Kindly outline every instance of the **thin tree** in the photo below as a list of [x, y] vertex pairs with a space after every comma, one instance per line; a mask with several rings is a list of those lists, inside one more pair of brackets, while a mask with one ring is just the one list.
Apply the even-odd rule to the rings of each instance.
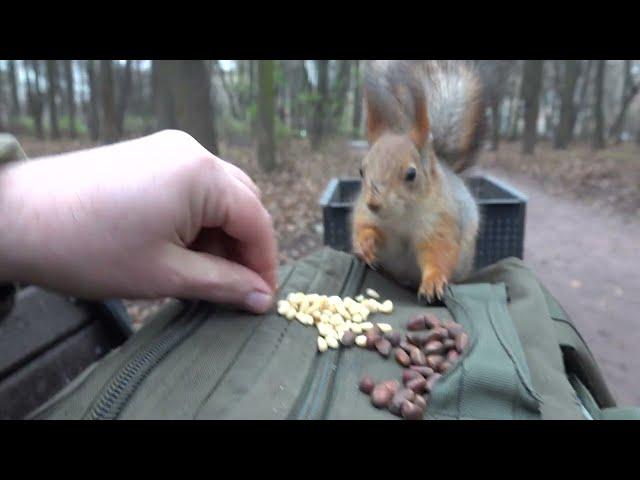
[[250, 82], [251, 70], [251, 60], [237, 60], [239, 71], [239, 76], [241, 88], [238, 94], [238, 101], [240, 108], [242, 118], [246, 118], [246, 111], [251, 102], [251, 86]]
[[347, 60], [340, 60], [339, 63], [335, 84], [333, 89], [334, 93], [333, 98], [333, 119], [332, 126], [334, 130], [339, 129], [343, 114], [345, 109], [347, 97], [351, 81], [351, 61]]
[[11, 98], [12, 103], [11, 104], [10, 116], [13, 120], [19, 118], [22, 112], [21, 104], [19, 99], [18, 88], [18, 83], [16, 71], [16, 60], [8, 60], [8, 67], [9, 82]]
[[481, 61], [477, 62], [478, 70], [483, 80], [486, 104], [489, 108], [491, 115], [491, 142], [490, 146], [492, 151], [497, 151], [499, 145], [501, 130], [501, 110], [503, 98], [510, 72], [513, 66], [511, 61], [497, 60]]
[[[594, 62], [588, 59], [585, 63], [584, 73], [580, 76], [582, 77], [578, 103], [574, 110], [574, 114], [572, 120], [571, 135], [570, 142], [579, 124], [581, 130], [583, 130], [584, 119], [588, 115], [585, 115], [588, 98], [588, 90], [590, 83], [592, 66]], [[580, 117], [581, 121], [577, 122]]]
[[129, 103], [131, 112], [137, 115], [142, 115], [142, 99], [144, 92], [144, 88], [142, 78], [142, 74], [140, 70], [139, 61], [137, 60], [131, 60], [131, 97]]
[[101, 102], [102, 112], [100, 137], [103, 143], [114, 143], [118, 138], [114, 90], [113, 67], [112, 60], [100, 60], [101, 98]]
[[274, 132], [275, 112], [274, 66], [274, 60], [259, 60], [258, 65], [258, 117], [257, 130], [258, 146], [257, 151], [258, 157], [258, 161], [263, 170], [268, 172], [273, 170], [276, 166], [275, 151], [275, 136]]
[[300, 131], [306, 128], [306, 119], [309, 109], [306, 101], [304, 97], [311, 91], [311, 85], [307, 73], [304, 60], [294, 60], [289, 62], [290, 78], [291, 85], [289, 90], [290, 100], [289, 99], [291, 114], [291, 125], [293, 129]]
[[57, 100], [58, 90], [58, 77], [57, 60], [47, 60], [46, 64], [47, 80], [48, 84], [47, 93], [50, 122], [50, 134], [52, 139], [60, 139], [60, 132], [58, 120]]
[[318, 149], [324, 137], [326, 129], [326, 119], [329, 94], [329, 60], [316, 60], [317, 78], [317, 87], [315, 101], [315, 105], [310, 132], [310, 136], [311, 146], [314, 151]]
[[522, 105], [521, 92], [522, 75], [519, 66], [520, 61], [514, 61], [513, 75], [510, 75], [509, 88], [509, 105], [507, 117], [507, 138], [509, 141], [513, 141], [517, 139], [519, 132], [519, 123], [521, 116]]
[[67, 106], [69, 117], [69, 136], [73, 139], [77, 137], [76, 124], [76, 112], [75, 89], [75, 85], [73, 73], [73, 60], [65, 60], [64, 63], [65, 81], [67, 89]]
[[126, 60], [119, 87], [119, 93], [117, 98], [116, 113], [116, 130], [118, 138], [122, 137], [124, 133], [124, 123], [125, 115], [131, 94], [132, 86], [132, 60]]
[[522, 95], [524, 102], [524, 128], [522, 150], [523, 154], [534, 154], [535, 146], [537, 139], [537, 127], [539, 108], [539, 102], [544, 62], [541, 60], [528, 60], [524, 62], [522, 81]]
[[362, 113], [362, 104], [363, 102], [361, 90], [362, 84], [362, 80], [360, 76], [360, 60], [354, 60], [354, 82], [353, 105], [353, 112], [352, 137], [359, 138], [361, 133]]
[[603, 98], [604, 94], [604, 84], [606, 60], [598, 60], [596, 67], [596, 74], [594, 82], [594, 102], [593, 106], [594, 128], [592, 139], [592, 149], [595, 150], [603, 149], [605, 147], [604, 126]]
[[565, 60], [564, 77], [560, 100], [560, 116], [554, 140], [554, 148], [559, 149], [566, 149], [572, 136], [572, 132], [576, 107], [574, 102], [575, 90], [580, 71], [580, 65], [578, 60]]
[[256, 95], [256, 79], [255, 81], [256, 73], [256, 60], [248, 60], [249, 64], [249, 94], [248, 103], [251, 104], [255, 101]]
[[[4, 73], [0, 68], [0, 133], [6, 128], [4, 124], [5, 114], [5, 110], [7, 103], [4, 98]], [[9, 111], [6, 115], [8, 116]]]
[[[43, 117], [42, 119], [44, 108], [44, 102], [40, 79], [40, 66], [38, 60], [25, 61], [25, 67], [27, 70], [27, 94], [29, 110], [35, 125], [36, 135], [39, 139], [44, 139]], [[30, 79], [29, 65], [30, 69], [33, 73], [33, 80]]]
[[177, 128], [177, 122], [171, 85], [172, 77], [173, 73], [171, 63], [167, 61], [154, 60], [152, 63], [152, 98], [157, 127], [161, 129], [173, 129]]
[[213, 68], [216, 75], [220, 80], [222, 86], [228, 100], [231, 113], [235, 119], [241, 119], [242, 115], [240, 105], [240, 100], [234, 91], [233, 87], [230, 83], [230, 79], [229, 77], [222, 67], [219, 60], [213, 60]]
[[153, 67], [154, 104], [159, 128], [173, 128], [183, 130], [191, 135], [208, 150], [215, 154], [218, 150], [218, 146], [213, 105], [215, 93], [211, 87], [211, 79], [204, 60], [153, 60]]
[[632, 60], [624, 60], [624, 76], [623, 85], [619, 110], [609, 131], [609, 136], [617, 143], [621, 141], [621, 135], [628, 109], [634, 99], [640, 90], [640, 81], [635, 82], [632, 75]]
[[86, 60], [87, 81], [89, 88], [88, 115], [88, 125], [91, 139], [96, 142], [99, 138], [100, 126], [99, 103], [100, 94], [99, 91], [99, 84], [95, 68], [95, 60]]

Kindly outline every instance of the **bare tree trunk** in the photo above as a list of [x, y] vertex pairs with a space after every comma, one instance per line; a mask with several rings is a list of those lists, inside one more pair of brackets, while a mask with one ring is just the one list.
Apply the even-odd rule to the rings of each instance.
[[280, 62], [284, 78], [284, 86], [283, 99], [285, 114], [285, 125], [289, 131], [293, 129], [293, 93], [294, 74], [292, 64], [289, 60], [284, 60]]
[[29, 110], [34, 122], [37, 137], [40, 139], [44, 139], [43, 117], [42, 119], [44, 102], [42, 91], [40, 87], [40, 68], [38, 60], [31, 60], [30, 63], [34, 76], [33, 84], [31, 83], [28, 66], [29, 62], [25, 60], [25, 66], [27, 73], [27, 91]]
[[541, 88], [541, 94], [544, 95], [548, 91], [550, 95], [550, 99], [549, 103], [550, 107], [549, 111], [551, 120], [548, 125], [548, 130], [552, 132], [556, 131], [559, 123], [559, 114], [561, 107], [562, 77], [563, 66], [562, 62], [555, 60], [551, 60], [550, 63], [553, 73], [551, 87], [545, 87], [544, 72]]
[[100, 60], [101, 92], [102, 116], [102, 121], [101, 138], [103, 143], [113, 143], [118, 139], [117, 128], [117, 123], [115, 105], [113, 69], [112, 60]]
[[132, 80], [132, 60], [127, 60], [125, 64], [120, 86], [116, 112], [116, 130], [118, 138], [122, 137], [124, 133], [124, 123], [125, 115], [131, 94]]
[[67, 99], [69, 118], [69, 134], [72, 139], [75, 139], [77, 135], [76, 126], [76, 114], [75, 91], [72, 60], [65, 60], [64, 63], [65, 77], [65, 81], [67, 89]]
[[522, 86], [522, 95], [524, 102], [524, 129], [522, 151], [525, 154], [534, 154], [535, 146], [537, 139], [537, 127], [539, 108], [540, 91], [542, 82], [543, 64], [543, 60], [529, 60], [524, 62]]
[[18, 90], [18, 84], [15, 65], [16, 60], [9, 60], [9, 71], [8, 69], [12, 106], [11, 104], [10, 117], [13, 119], [17, 119], [21, 115], [22, 111], [21, 104], [19, 99]]
[[306, 113], [308, 110], [301, 99], [302, 95], [310, 91], [310, 84], [307, 75], [304, 60], [293, 60], [289, 62], [291, 75], [290, 98], [291, 120], [292, 128], [299, 132], [306, 128]]
[[317, 95], [315, 103], [314, 114], [310, 131], [310, 136], [311, 146], [313, 150], [317, 150], [324, 138], [326, 127], [326, 121], [327, 105], [329, 94], [329, 60], [317, 60], [316, 64], [318, 76]]
[[484, 85], [484, 104], [491, 110], [491, 150], [495, 152], [498, 148], [501, 131], [501, 116], [502, 106], [508, 79], [514, 65], [513, 61], [497, 60], [476, 61], [476, 66], [482, 82]]
[[174, 66], [170, 62], [166, 61], [154, 60], [152, 66], [153, 102], [156, 120], [158, 124], [158, 129], [176, 129], [178, 128], [171, 82], [172, 84], [174, 74], [173, 70]]
[[632, 60], [625, 60], [623, 91], [622, 89], [620, 108], [610, 129], [609, 136], [618, 144], [621, 140], [621, 135], [628, 109], [633, 100], [640, 90], [640, 83], [634, 83], [631, 74]]
[[507, 137], [509, 141], [513, 141], [517, 139], [518, 135], [518, 123], [520, 116], [520, 97], [517, 93], [510, 98], [509, 109], [507, 124]]
[[99, 139], [100, 126], [99, 103], [99, 86], [97, 76], [95, 70], [95, 60], [87, 60], [87, 66], [86, 64], [89, 89], [89, 97], [88, 108], [89, 112], [88, 125], [91, 139], [95, 142]]
[[35, 123], [33, 103], [34, 99], [34, 95], [31, 78], [29, 62], [28, 60], [23, 60], [23, 66], [25, 75], [26, 97], [26, 106], [27, 114], [31, 116], [34, 120], [34, 125]]
[[246, 112], [250, 105], [251, 101], [251, 60], [238, 60], [239, 70], [239, 78], [240, 78], [242, 87], [238, 95], [238, 104], [240, 111], [241, 118], [246, 120]]
[[274, 62], [274, 92], [276, 113], [282, 125], [287, 125], [287, 108], [286, 81], [279, 80], [284, 74], [284, 68], [283, 61], [278, 60]]
[[190, 134], [208, 150], [214, 154], [218, 152], [218, 147], [213, 106], [213, 93], [207, 68], [204, 60], [153, 60], [154, 76], [154, 95], [159, 128], [174, 128], [182, 130]]
[[572, 133], [575, 108], [574, 99], [576, 83], [580, 72], [580, 68], [579, 61], [575, 60], [565, 60], [565, 75], [562, 90], [560, 112], [560, 117], [554, 141], [554, 148], [559, 149], [564, 149], [568, 146]]
[[334, 131], [339, 129], [345, 107], [351, 79], [351, 61], [347, 60], [340, 60], [339, 68], [334, 89], [335, 94], [334, 99], [333, 119], [334, 121], [332, 126]]
[[603, 96], [604, 90], [604, 84], [606, 60], [597, 60], [596, 73], [594, 86], [595, 96], [594, 100], [593, 113], [595, 124], [592, 140], [592, 147], [594, 151], [605, 148], [604, 127]]
[[60, 133], [58, 121], [57, 105], [58, 85], [58, 72], [56, 60], [46, 60], [46, 67], [48, 86], [47, 92], [49, 113], [50, 119], [51, 139], [60, 139]]
[[275, 137], [274, 132], [275, 110], [274, 69], [274, 60], [259, 60], [258, 65], [258, 138], [258, 161], [262, 169], [268, 172], [273, 170], [276, 166], [275, 151]]
[[239, 106], [239, 101], [236, 95], [235, 95], [232, 87], [229, 83], [229, 79], [227, 75], [221, 66], [217, 59], [214, 63], [214, 70], [218, 75], [221, 81], [222, 86], [228, 99], [231, 112], [232, 116], [236, 119], [241, 119], [242, 117]]
[[[574, 114], [572, 118], [571, 134], [569, 141], [573, 140], [574, 133], [578, 123], [577, 120], [584, 111], [587, 103], [588, 94], [588, 88], [590, 84], [591, 68], [593, 64], [593, 60], [587, 60], [583, 75], [582, 76], [582, 82], [579, 94], [579, 102], [577, 106], [574, 110]], [[581, 129], [584, 122], [580, 122]], [[582, 115], [583, 119], [584, 115]]]
[[253, 103], [255, 99], [256, 85], [255, 76], [256, 76], [255, 72], [256, 68], [256, 60], [249, 60], [249, 104]]
[[144, 101], [145, 87], [139, 63], [139, 60], [133, 60], [131, 68], [132, 69], [131, 80], [131, 93], [130, 108], [132, 112], [138, 115], [143, 115], [143, 105]]
[[518, 136], [518, 131], [519, 121], [521, 117], [521, 89], [522, 75], [515, 75], [513, 80], [511, 83], [510, 93], [509, 110], [507, 122], [507, 138], [510, 142], [516, 140]]
[[362, 106], [363, 100], [361, 90], [362, 82], [360, 76], [360, 60], [355, 60], [354, 64], [355, 68], [354, 77], [354, 95], [353, 114], [352, 137], [359, 138], [361, 134], [362, 114]]
[[[6, 129], [5, 122], [4, 124], [5, 116], [5, 109], [8, 102], [5, 102], [4, 93], [5, 88], [4, 87], [4, 77], [3, 72], [4, 71], [0, 70], [0, 133]], [[7, 119], [9, 116], [9, 110], [6, 113]]]

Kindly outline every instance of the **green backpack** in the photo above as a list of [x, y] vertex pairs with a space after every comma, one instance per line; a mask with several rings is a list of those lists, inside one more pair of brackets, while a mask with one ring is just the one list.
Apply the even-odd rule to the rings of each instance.
[[[401, 367], [393, 361], [361, 348], [342, 348], [318, 354], [316, 346], [317, 330], [283, 318], [274, 311], [258, 316], [202, 302], [175, 301], [170, 302], [127, 342], [84, 371], [78, 378], [28, 418], [40, 419], [397, 419], [389, 411], [374, 409], [368, 396], [360, 392], [357, 385], [364, 373], [378, 379], [400, 378]], [[392, 299], [396, 308], [383, 320], [402, 330], [411, 316], [430, 311], [440, 318], [458, 321], [469, 332], [470, 346], [460, 360], [437, 382], [430, 396], [425, 419], [597, 419], [640, 418], [640, 409], [617, 408], [590, 351], [563, 309], [519, 259], [505, 259], [476, 273], [465, 283], [447, 287], [443, 306], [426, 306], [418, 302], [416, 295], [369, 268], [353, 256], [325, 248], [293, 264], [281, 267], [279, 299], [296, 291], [354, 297], [367, 288], [376, 289], [383, 298]]]

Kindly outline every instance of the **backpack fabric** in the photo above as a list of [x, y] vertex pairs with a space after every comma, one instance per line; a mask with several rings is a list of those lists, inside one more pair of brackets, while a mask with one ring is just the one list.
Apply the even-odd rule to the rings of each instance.
[[[274, 311], [258, 316], [203, 302], [172, 301], [168, 304], [123, 345], [87, 369], [73, 382], [29, 417], [35, 419], [305, 419], [356, 420], [398, 419], [388, 411], [376, 409], [358, 388], [360, 378], [367, 373], [377, 380], [400, 379], [402, 370], [395, 360], [358, 347], [316, 352], [317, 329], [281, 317]], [[395, 304], [391, 315], [372, 314], [370, 321], [384, 321], [402, 332], [409, 318], [418, 313], [432, 312], [441, 319], [451, 319], [463, 325], [470, 337], [470, 346], [453, 368], [435, 384], [424, 419], [504, 419], [508, 420], [640, 418], [639, 409], [617, 407], [588, 348], [558, 302], [548, 293], [522, 261], [510, 257], [476, 273], [463, 284], [448, 286], [442, 305], [427, 305], [418, 301], [415, 292], [400, 286], [348, 254], [325, 248], [280, 270], [280, 299], [295, 291], [354, 297], [371, 287]]]

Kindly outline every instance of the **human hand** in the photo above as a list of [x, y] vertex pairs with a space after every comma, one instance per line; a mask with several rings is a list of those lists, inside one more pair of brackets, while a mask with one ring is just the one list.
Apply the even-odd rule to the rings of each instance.
[[248, 176], [238, 168], [214, 156], [185, 132], [169, 130], [142, 138], [113, 145], [5, 166], [0, 169], [0, 280], [12, 280], [37, 284], [85, 298], [153, 298], [164, 297], [197, 298], [220, 303], [229, 303], [260, 313], [270, 308], [277, 283], [277, 249], [271, 218], [260, 202], [258, 189]]

